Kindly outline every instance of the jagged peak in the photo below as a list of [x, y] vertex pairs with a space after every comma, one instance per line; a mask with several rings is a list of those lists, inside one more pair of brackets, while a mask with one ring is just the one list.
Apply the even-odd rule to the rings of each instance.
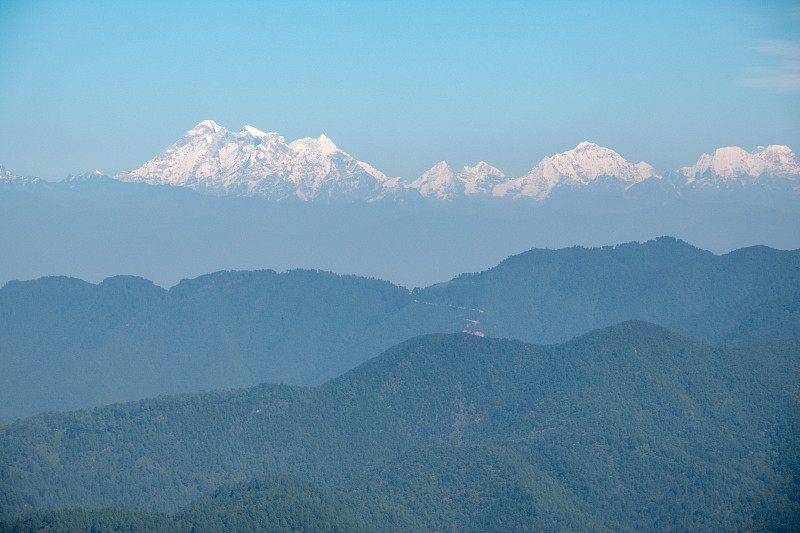
[[424, 184], [434, 181], [440, 182], [445, 181], [452, 181], [455, 176], [455, 172], [448, 164], [445, 160], [442, 160], [426, 171], [411, 184], [411, 187], [418, 188]]
[[264, 137], [272, 135], [265, 132], [254, 127], [249, 125], [245, 125], [242, 129], [240, 133], [244, 134], [248, 134], [255, 137]]
[[426, 171], [418, 178], [410, 184], [410, 187], [418, 190], [423, 196], [434, 197], [445, 199], [452, 197], [456, 192], [452, 189], [455, 185], [455, 173], [446, 161], [442, 160]]
[[340, 150], [338, 148], [326, 135], [322, 134], [316, 139], [309, 137], [298, 139], [289, 143], [290, 148], [297, 153], [318, 152], [324, 156], [330, 156]]
[[484, 161], [481, 161], [471, 167], [469, 166], [464, 166], [461, 172], [464, 174], [484, 174], [497, 176], [501, 177], [505, 177], [504, 173], [495, 167], [489, 164]]
[[338, 148], [331, 139], [324, 134], [320, 134], [317, 140], [317, 142], [321, 148], [330, 153], [332, 153], [338, 150]]
[[221, 129], [221, 126], [220, 126], [212, 120], [208, 119], [210, 120], [206, 120], [202, 121], [195, 126], [197, 128], [207, 128], [215, 130], [215, 131]]
[[204, 120], [199, 123], [186, 133], [185, 136], [200, 135], [210, 133], [219, 133], [225, 131], [227, 131], [212, 120]]
[[444, 160], [438, 162], [434, 165], [426, 172], [437, 171], [448, 169], [452, 170], [448, 163]]

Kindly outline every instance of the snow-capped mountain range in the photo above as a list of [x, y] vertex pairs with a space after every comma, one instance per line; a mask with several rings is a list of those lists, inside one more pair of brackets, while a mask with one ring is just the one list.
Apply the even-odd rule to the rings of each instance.
[[750, 184], [754, 182], [780, 182], [795, 181], [795, 186], [800, 172], [800, 166], [795, 155], [787, 146], [773, 145], [766, 147], [759, 147], [750, 152], [734, 146], [717, 149], [713, 154], [703, 154], [694, 166], [681, 168], [678, 174], [686, 178], [684, 186], [707, 189]]
[[304, 138], [288, 143], [278, 133], [266, 133], [246, 124], [240, 132], [232, 132], [207, 119], [187, 132], [182, 138], [136, 170], [114, 176], [123, 181], [190, 187], [206, 193], [227, 195], [260, 196], [278, 200], [295, 196], [303, 200], [326, 198], [347, 200], [378, 199], [398, 187], [397, 180], [392, 180], [369, 165], [358, 161], [338, 148], [323, 134], [318, 139]]
[[[628, 190], [646, 182], [660, 183], [680, 194], [702, 191], [760, 188], [800, 193], [800, 166], [795, 155], [787, 146], [773, 145], [749, 152], [737, 147], [718, 148], [713, 154], [703, 154], [694, 166], [681, 168], [662, 177], [646, 162], [631, 163], [612, 150], [590, 142], [582, 142], [571, 150], [545, 158], [522, 177], [510, 177], [483, 161], [456, 171], [443, 160], [414, 180], [387, 176], [367, 163], [359, 161], [340, 149], [326, 136], [299, 139], [288, 143], [277, 133], [267, 133], [246, 124], [238, 133], [230, 131], [206, 119], [184, 134], [182, 138], [137, 169], [113, 177], [120, 181], [188, 187], [207, 194], [245, 196], [261, 196], [276, 200], [292, 198], [308, 201], [371, 201], [410, 195], [439, 200], [454, 200], [464, 197], [497, 197], [546, 199], [559, 190]], [[0, 167], [0, 185], [15, 177]]]

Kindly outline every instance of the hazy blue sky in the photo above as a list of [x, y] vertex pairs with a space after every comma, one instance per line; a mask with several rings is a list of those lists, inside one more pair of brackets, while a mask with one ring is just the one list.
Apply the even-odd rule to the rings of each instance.
[[19, 174], [55, 179], [96, 168], [109, 174], [138, 167], [201, 120], [209, 118], [234, 131], [246, 124], [283, 134], [288, 140], [325, 133], [343, 150], [391, 175], [414, 178], [443, 158], [456, 167], [485, 160], [510, 175], [522, 175], [544, 157], [590, 140], [613, 149], [631, 161], [645, 160], [662, 172], [693, 163], [700, 154], [728, 144], [751, 150], [758, 145], [785, 144], [800, 152], [800, 2], [376, 2], [146, 2], [0, 0], [0, 164]]

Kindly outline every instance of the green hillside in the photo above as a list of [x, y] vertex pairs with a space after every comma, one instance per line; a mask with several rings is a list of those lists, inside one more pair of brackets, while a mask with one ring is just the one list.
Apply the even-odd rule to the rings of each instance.
[[6, 515], [37, 509], [71, 507], [97, 508], [116, 507], [173, 513], [221, 485], [262, 475], [288, 474], [304, 478], [339, 496], [349, 512], [377, 530], [459, 531], [548, 529], [559, 523], [565, 529], [792, 530], [799, 516], [797, 400], [800, 396], [800, 345], [794, 340], [741, 348], [715, 348], [688, 340], [649, 323], [631, 322], [582, 336], [565, 344], [544, 347], [465, 335], [431, 335], [411, 339], [318, 388], [266, 385], [242, 390], [166, 397], [72, 413], [40, 415], [3, 427], [0, 437], [0, 503]]

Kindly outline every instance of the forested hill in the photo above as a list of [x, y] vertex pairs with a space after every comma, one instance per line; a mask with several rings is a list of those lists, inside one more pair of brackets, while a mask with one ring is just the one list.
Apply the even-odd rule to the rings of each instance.
[[142, 278], [118, 276], [96, 285], [71, 278], [50, 277], [28, 282], [9, 282], [0, 293], [0, 424], [47, 410], [66, 410], [175, 393], [250, 386], [262, 382], [315, 385], [339, 375], [398, 342], [423, 333], [466, 331], [539, 343], [563, 341], [596, 328], [631, 319], [649, 320], [699, 340], [742, 344], [796, 336], [800, 331], [800, 253], [753, 247], [719, 257], [669, 237], [653, 241], [595, 249], [534, 250], [510, 258], [493, 269], [413, 292], [385, 281], [306, 270], [234, 272], [220, 272], [183, 281], [167, 291]]
[[590, 249], [579, 247], [557, 250], [536, 249], [508, 258], [497, 266], [484, 272], [462, 275], [450, 281], [414, 291], [414, 297], [425, 301], [481, 309], [480, 330], [487, 335], [509, 337], [537, 343], [563, 341], [590, 330], [633, 319], [657, 323], [696, 339], [714, 343], [745, 343], [800, 335], [800, 250], [783, 251], [757, 246], [717, 256], [670, 237], [662, 237], [653, 241]]
[[117, 507], [172, 512], [223, 484], [266, 474], [289, 474], [310, 480], [330, 491], [349, 512], [381, 531], [501, 531], [531, 529], [645, 530], [792, 530], [799, 515], [797, 399], [800, 394], [800, 346], [796, 340], [739, 348], [715, 348], [694, 342], [647, 323], [631, 322], [591, 333], [561, 345], [539, 347], [515, 341], [484, 339], [469, 335], [431, 335], [411, 339], [316, 389], [265, 384], [251, 389], [160, 398], [72, 413], [40, 415], [0, 428], [0, 504], [5, 515], [51, 507]]
[[201, 497], [179, 512], [172, 514], [147, 512], [115, 508], [93, 509], [70, 509], [34, 512], [22, 517], [0, 521], [0, 532], [29, 533], [115, 532], [146, 533], [229, 532], [310, 533], [357, 533], [373, 531], [339, 500], [336, 494], [299, 478], [285, 476], [262, 476], [245, 482], [227, 485], [211, 494]]
[[72, 278], [50, 277], [28, 282], [10, 282], [0, 289], [0, 366], [5, 370], [0, 378], [0, 423], [47, 410], [66, 410], [175, 393], [249, 386], [264, 382], [313, 385], [340, 374], [398, 342], [422, 333], [460, 330], [462, 322], [453, 308], [416, 305], [407, 290], [384, 281], [300, 269], [283, 273], [267, 271], [220, 272], [181, 282], [167, 291], [146, 280], [129, 276], [116, 276], [96, 285]]

